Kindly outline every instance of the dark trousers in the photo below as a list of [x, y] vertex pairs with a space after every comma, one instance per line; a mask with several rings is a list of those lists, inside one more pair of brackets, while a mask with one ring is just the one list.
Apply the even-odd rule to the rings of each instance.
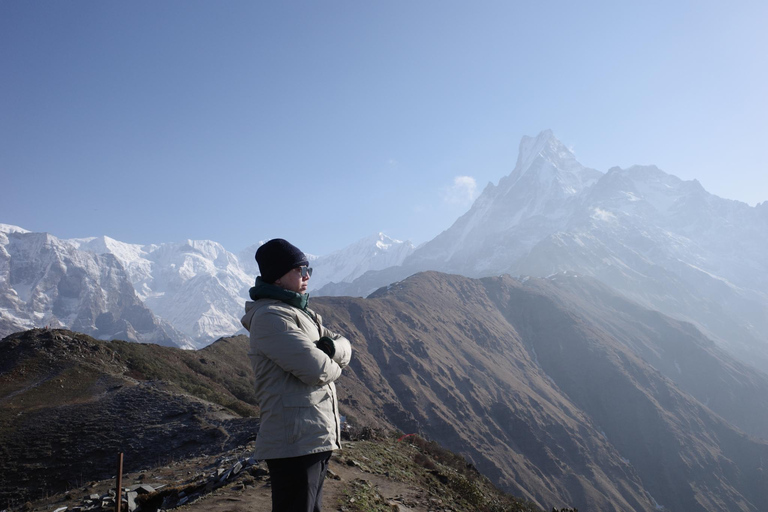
[[321, 512], [322, 500], [322, 489], [332, 451], [325, 452], [297, 457], [266, 460], [270, 475], [272, 491], [272, 512]]

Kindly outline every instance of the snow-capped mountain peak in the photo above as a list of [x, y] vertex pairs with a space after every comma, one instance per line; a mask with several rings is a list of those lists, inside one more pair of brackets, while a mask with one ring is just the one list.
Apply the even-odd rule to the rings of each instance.
[[131, 267], [137, 261], [141, 259], [146, 253], [146, 246], [121, 242], [107, 236], [94, 237], [70, 239], [68, 241], [80, 249], [85, 250], [99, 254], [112, 254], [127, 268]]
[[[501, 179], [497, 187], [487, 186], [467, 213], [457, 220], [453, 226], [416, 250], [406, 263], [420, 268], [425, 267], [454, 272], [471, 266], [475, 272], [464, 274], [472, 276], [493, 273], [508, 268], [509, 261], [526, 253], [537, 241], [532, 232], [553, 233], [563, 228], [578, 204], [577, 197], [594, 185], [603, 173], [580, 164], [572, 153], [547, 129], [534, 138], [524, 137], [520, 144], [520, 153], [516, 165], [511, 174]], [[515, 240], [511, 245], [505, 240]], [[503, 245], [504, 251], [498, 250]]]
[[544, 130], [535, 138], [525, 137], [521, 140], [517, 162], [514, 169], [510, 175], [500, 181], [499, 186], [508, 189], [515, 187], [523, 180], [529, 186], [537, 182], [539, 187], [550, 187], [554, 183], [557, 192], [565, 196], [577, 194], [587, 187], [595, 183], [602, 173], [593, 169], [588, 169], [578, 162], [573, 152], [554, 136], [551, 130]]
[[[536, 137], [523, 137], [515, 169], [495, 185], [490, 183], [467, 212], [439, 236], [417, 248], [379, 232], [323, 257], [307, 254], [315, 270], [310, 282], [310, 293], [363, 294], [422, 270], [438, 270], [476, 277], [502, 274], [545, 276], [570, 270], [598, 278], [645, 305], [691, 320], [723, 337], [736, 324], [741, 340], [763, 339], [768, 329], [768, 270], [765, 255], [768, 251], [768, 201], [754, 207], [708, 194], [697, 181], [683, 181], [651, 165], [613, 168], [605, 174], [581, 165], [569, 149], [547, 129]], [[116, 332], [130, 339], [144, 340], [168, 326], [174, 339], [193, 340], [198, 348], [221, 335], [230, 335], [240, 331], [239, 318], [258, 269], [253, 256], [260, 243], [241, 251], [240, 260], [216, 242], [195, 240], [155, 245], [129, 244], [105, 237], [66, 240], [0, 223], [0, 326], [25, 327], [62, 324], [101, 336]], [[768, 368], [768, 349], [763, 358]]]
[[554, 136], [551, 130], [548, 129], [543, 131], [536, 137], [523, 136], [519, 146], [518, 158], [513, 173], [513, 181], [517, 181], [522, 175], [530, 169], [536, 159], [541, 158], [554, 164], [564, 157], [566, 160], [569, 156], [573, 156]]
[[405, 258], [413, 252], [414, 248], [413, 244], [409, 241], [404, 242], [390, 237], [381, 232], [360, 240], [342, 249], [324, 256], [319, 256], [311, 262], [315, 270], [309, 284], [313, 290], [317, 290], [329, 283], [350, 282], [370, 270], [379, 270], [390, 267], [401, 265]]
[[392, 239], [380, 231], [375, 238], [375, 244], [378, 249], [385, 251], [392, 247], [394, 244], [398, 244], [402, 243], [401, 241]]
[[14, 233], [28, 233], [29, 231], [20, 227], [13, 225], [0, 223], [0, 233], [7, 233], [5, 234]]
[[78, 249], [78, 244], [59, 239], [47, 233], [35, 233], [22, 229], [4, 231], [0, 237], [0, 331], [7, 333], [27, 328], [49, 326], [63, 326], [102, 338], [115, 337], [128, 340], [153, 342], [188, 347], [184, 338], [179, 336], [172, 328], [155, 317], [137, 296], [119, 259], [111, 254], [98, 254]]
[[125, 243], [104, 236], [95, 238], [70, 240], [81, 249], [99, 254], [112, 254], [122, 263], [140, 299], [158, 315], [194, 341], [199, 348], [219, 337], [233, 334], [241, 329], [238, 318], [252, 281], [250, 276], [243, 270], [237, 258], [217, 242], [202, 240], [187, 240], [182, 242], [153, 245], [138, 245]]
[[[754, 207], [740, 202], [723, 199], [706, 192], [698, 181], [684, 181], [651, 165], [611, 169], [605, 174], [585, 167], [547, 130], [534, 138], [524, 137], [515, 169], [496, 186], [488, 186], [465, 215], [459, 218], [451, 227], [416, 250], [404, 263], [402, 272], [381, 272], [382, 278], [408, 275], [421, 270], [440, 270], [475, 277], [501, 274], [545, 276], [569, 270], [596, 277], [642, 304], [691, 321], [728, 343], [736, 354], [753, 361], [757, 359], [768, 369], [768, 350], [755, 344], [755, 340], [765, 340], [768, 322], [768, 202]], [[340, 295], [352, 290], [373, 289], [388, 283], [371, 278], [333, 290]]]

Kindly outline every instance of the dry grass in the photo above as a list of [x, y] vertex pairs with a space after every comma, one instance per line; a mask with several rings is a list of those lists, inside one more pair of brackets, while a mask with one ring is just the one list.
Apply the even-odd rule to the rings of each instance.
[[[450, 505], [451, 510], [471, 512], [542, 512], [533, 504], [514, 497], [499, 490], [486, 478], [481, 475], [462, 457], [442, 448], [435, 443], [414, 435], [404, 436], [398, 432], [385, 437], [377, 436], [370, 440], [354, 442], [351, 449], [343, 451], [340, 457], [342, 462], [359, 467], [365, 472], [384, 476], [393, 480], [412, 484], [427, 490], [432, 500]], [[382, 499], [375, 487], [352, 481], [345, 490], [345, 497], [341, 506], [348, 511], [388, 511], [393, 509]]]

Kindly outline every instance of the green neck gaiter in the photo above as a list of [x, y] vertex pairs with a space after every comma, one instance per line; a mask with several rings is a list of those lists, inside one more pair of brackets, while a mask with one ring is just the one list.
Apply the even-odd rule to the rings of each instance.
[[309, 298], [309, 294], [302, 294], [282, 288], [278, 286], [263, 282], [260, 277], [256, 277], [255, 287], [250, 288], [249, 293], [251, 299], [255, 301], [259, 299], [266, 298], [275, 299], [300, 309], [306, 311]]

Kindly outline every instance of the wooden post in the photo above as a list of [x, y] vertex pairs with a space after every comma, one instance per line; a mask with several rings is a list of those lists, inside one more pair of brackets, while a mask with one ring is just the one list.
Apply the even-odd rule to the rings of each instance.
[[123, 462], [123, 458], [124, 454], [120, 451], [118, 458], [118, 467], [116, 487], [116, 501], [115, 512], [121, 512], [122, 508], [122, 482]]

